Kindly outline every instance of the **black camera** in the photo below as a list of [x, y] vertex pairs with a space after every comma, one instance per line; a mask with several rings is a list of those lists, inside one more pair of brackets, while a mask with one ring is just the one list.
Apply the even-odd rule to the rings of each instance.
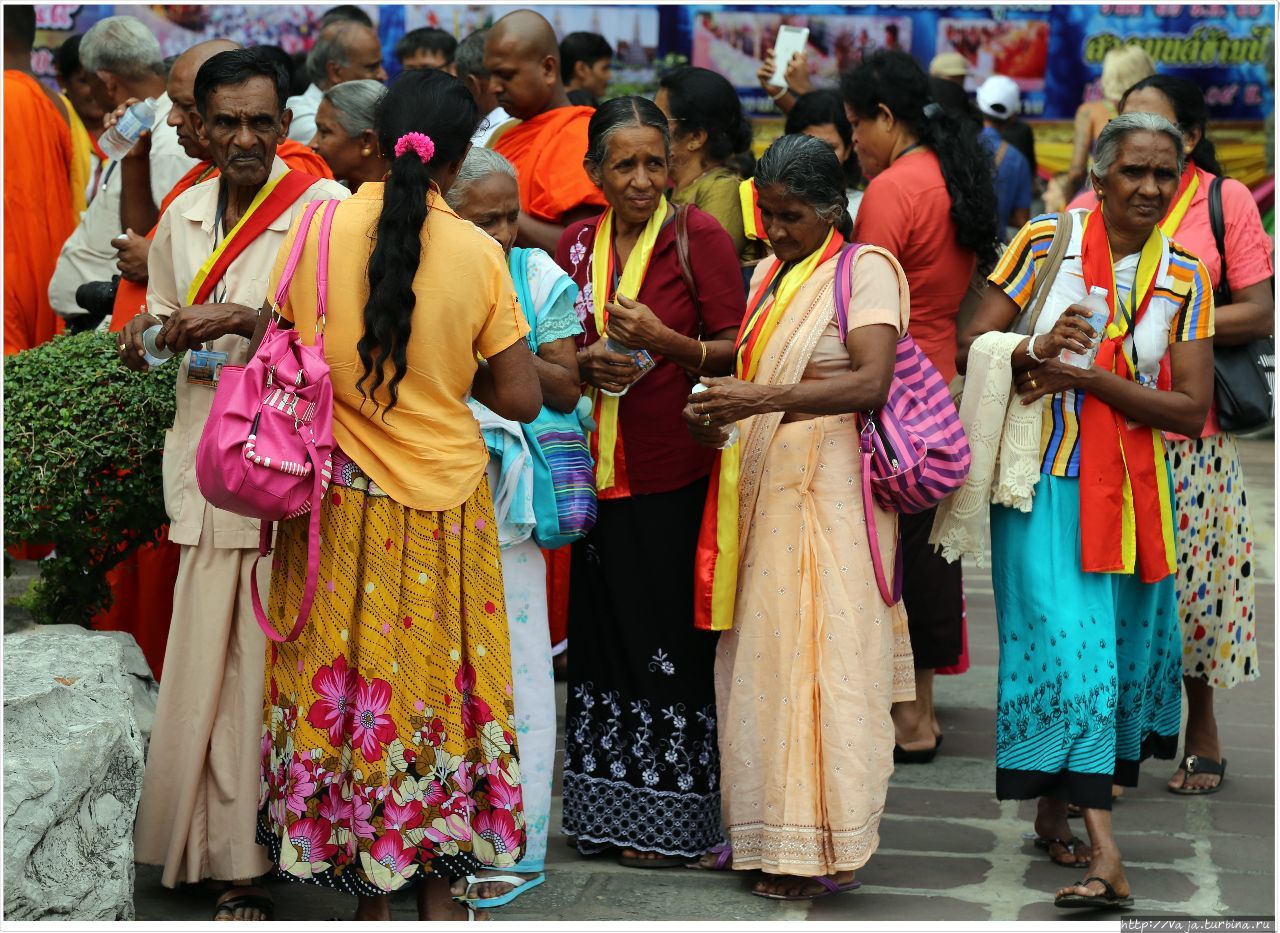
[[109, 281], [88, 282], [78, 287], [75, 294], [76, 303], [88, 313], [68, 318], [66, 322], [68, 332], [77, 333], [97, 328], [104, 318], [112, 314], [120, 276], [116, 275]]

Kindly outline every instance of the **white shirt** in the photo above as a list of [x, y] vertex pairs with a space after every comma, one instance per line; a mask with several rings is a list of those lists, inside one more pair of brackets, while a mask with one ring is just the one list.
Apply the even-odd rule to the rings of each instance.
[[[67, 319], [87, 313], [75, 302], [75, 292], [80, 285], [96, 281], [108, 281], [117, 273], [118, 253], [110, 242], [123, 232], [120, 216], [121, 170], [119, 161], [111, 161], [104, 166], [99, 190], [82, 215], [79, 224], [62, 247], [49, 288], [50, 302], [55, 312]], [[166, 93], [157, 98], [157, 112], [151, 128], [150, 175], [153, 202], [157, 207], [176, 184], [198, 161], [186, 155], [178, 140], [176, 129], [166, 123], [172, 105]], [[134, 231], [144, 236], [148, 231]]]
[[311, 84], [303, 94], [288, 98], [285, 105], [292, 113], [292, 121], [290, 125], [289, 138], [306, 145], [316, 134], [315, 116], [322, 101], [324, 92], [316, 84]]
[[498, 127], [512, 119], [505, 109], [499, 106], [486, 116], [481, 122], [472, 138], [472, 146], [487, 147], [489, 141]]

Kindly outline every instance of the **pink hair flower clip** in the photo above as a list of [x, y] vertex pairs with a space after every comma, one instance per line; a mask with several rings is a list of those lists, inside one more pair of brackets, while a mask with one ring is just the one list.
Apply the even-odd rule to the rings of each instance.
[[433, 141], [428, 135], [417, 132], [411, 132], [405, 134], [398, 139], [394, 147], [394, 154], [398, 158], [411, 150], [416, 152], [423, 164], [429, 164], [435, 153], [435, 145]]

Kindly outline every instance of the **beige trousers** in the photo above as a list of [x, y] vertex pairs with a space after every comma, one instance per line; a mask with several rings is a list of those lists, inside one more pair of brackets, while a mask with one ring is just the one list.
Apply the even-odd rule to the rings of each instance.
[[[259, 789], [259, 767], [266, 640], [255, 620], [249, 589], [257, 550], [215, 548], [211, 508], [208, 504], [199, 545], [181, 547], [172, 621], [135, 832], [135, 860], [141, 863], [163, 865], [162, 883], [169, 887], [204, 879], [235, 880], [263, 875], [271, 866], [263, 848], [254, 843]], [[259, 569], [259, 587], [265, 603], [269, 577], [268, 560]]]

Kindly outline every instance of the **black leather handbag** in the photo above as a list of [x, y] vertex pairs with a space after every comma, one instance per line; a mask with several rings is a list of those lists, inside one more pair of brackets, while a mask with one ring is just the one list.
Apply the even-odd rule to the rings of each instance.
[[[1244, 433], [1256, 430], [1272, 423], [1274, 419], [1275, 348], [1273, 335], [1234, 346], [1214, 346], [1215, 397], [1218, 419], [1222, 430], [1234, 433]], [[1216, 177], [1210, 186], [1208, 198], [1211, 227], [1220, 258], [1220, 277], [1214, 305], [1230, 304], [1231, 294], [1227, 279], [1224, 218], [1221, 193], [1222, 177]]]

